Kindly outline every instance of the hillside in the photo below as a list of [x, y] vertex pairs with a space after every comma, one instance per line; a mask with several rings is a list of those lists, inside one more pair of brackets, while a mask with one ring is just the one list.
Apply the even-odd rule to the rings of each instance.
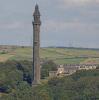
[[[97, 49], [90, 49], [74, 48], [53, 48], [55, 47], [51, 48], [51, 47], [49, 48], [41, 48], [40, 51], [40, 56], [43, 61], [45, 59], [52, 60], [56, 63], [59, 64], [68, 64], [68, 63], [72, 64], [85, 63], [89, 63], [91, 64], [96, 63], [94, 64], [99, 63], [99, 50]], [[27, 47], [11, 46], [0, 46], [0, 62], [3, 62], [9, 60], [27, 60], [32, 61], [32, 49], [31, 47]]]
[[24, 61], [26, 62], [22, 61], [20, 63], [18, 62], [12, 62], [0, 63], [0, 96], [0, 100], [98, 100], [99, 98], [99, 71], [98, 69], [96, 70], [83, 71], [79, 71], [74, 74], [70, 76], [59, 78], [55, 78], [47, 80], [42, 80], [40, 85], [39, 85], [35, 87], [31, 87], [29, 83], [29, 82], [31, 75], [31, 68], [32, 63], [30, 62]]
[[[82, 63], [89, 62], [88, 60], [93, 60], [93, 59], [98, 62], [98, 56], [99, 51], [97, 50], [82, 49], [62, 48], [41, 48], [40, 51], [41, 59], [52, 59], [48, 61], [50, 62], [44, 62], [46, 63], [42, 65], [41, 72], [41, 84], [35, 87], [31, 87], [32, 71], [32, 61], [31, 63], [32, 58], [31, 54], [32, 50], [32, 48], [28, 47], [11, 47], [7, 46], [9, 47], [2, 47], [0, 52], [1, 58], [5, 58], [7, 59], [3, 59], [0, 63], [0, 100], [98, 100], [99, 98], [99, 69], [86, 71], [85, 70], [81, 71], [77, 71], [77, 72], [70, 76], [65, 77], [57, 78], [56, 77], [51, 79], [49, 78], [44, 79], [44, 77], [47, 77], [48, 75], [48, 71], [56, 70], [56, 64], [51, 61], [52, 60], [57, 63], [63, 63], [62, 61], [64, 60], [64, 63]], [[70, 62], [68, 62], [67, 58], [68, 59], [70, 59]], [[83, 60], [80, 59], [83, 58]]]

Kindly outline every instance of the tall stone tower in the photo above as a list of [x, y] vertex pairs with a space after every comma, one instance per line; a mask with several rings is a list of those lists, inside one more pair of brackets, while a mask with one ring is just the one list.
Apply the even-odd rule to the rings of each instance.
[[39, 55], [40, 43], [40, 27], [41, 23], [40, 18], [40, 14], [38, 5], [36, 5], [35, 8], [34, 15], [33, 13], [34, 21], [32, 22], [33, 26], [33, 76], [32, 85], [36, 85], [40, 83], [40, 59]]

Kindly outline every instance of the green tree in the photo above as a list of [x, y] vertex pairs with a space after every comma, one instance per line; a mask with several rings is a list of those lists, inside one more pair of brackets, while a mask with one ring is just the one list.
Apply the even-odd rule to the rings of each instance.
[[44, 78], [49, 76], [49, 71], [56, 71], [57, 70], [57, 66], [52, 60], [48, 60], [50, 61], [47, 61], [42, 64], [41, 73], [41, 78], [44, 79]]

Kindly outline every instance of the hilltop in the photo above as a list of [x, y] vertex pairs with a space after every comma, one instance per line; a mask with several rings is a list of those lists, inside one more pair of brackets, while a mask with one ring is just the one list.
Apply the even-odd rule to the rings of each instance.
[[[41, 48], [40, 51], [40, 56], [41, 60], [52, 60], [57, 64], [76, 64], [81, 63], [88, 64], [86, 63], [93, 64], [98, 64], [99, 62], [99, 49], [87, 48], [71, 48], [67, 47], [69, 48], [63, 47], [49, 47], [45, 48]], [[0, 46], [0, 62], [3, 62], [9, 60], [27, 60], [32, 61], [32, 47], [20, 46]]]

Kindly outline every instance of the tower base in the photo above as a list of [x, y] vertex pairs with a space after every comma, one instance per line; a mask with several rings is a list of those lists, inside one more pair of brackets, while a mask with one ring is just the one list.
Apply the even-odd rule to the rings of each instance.
[[32, 84], [32, 86], [36, 86], [41, 84], [41, 82], [39, 81], [33, 81]]

